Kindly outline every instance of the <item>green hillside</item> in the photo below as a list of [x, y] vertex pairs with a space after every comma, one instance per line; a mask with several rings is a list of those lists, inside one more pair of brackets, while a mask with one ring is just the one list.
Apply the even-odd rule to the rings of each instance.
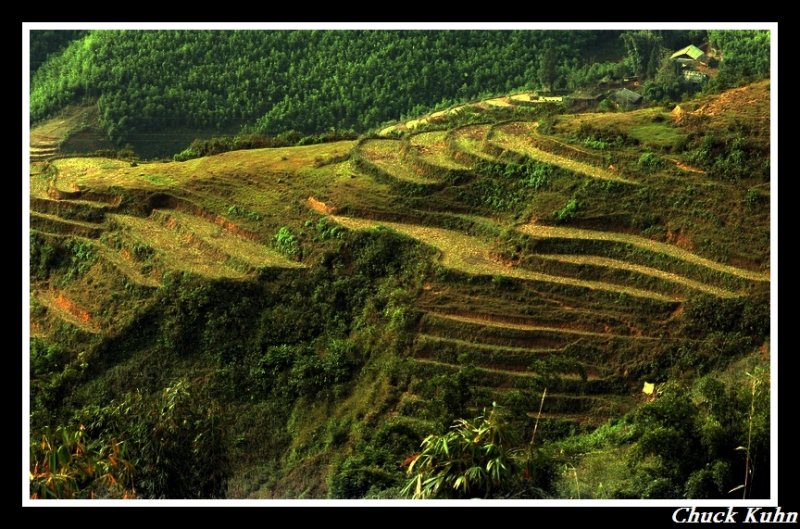
[[[579, 498], [735, 498], [769, 496], [770, 80], [684, 99], [677, 112], [656, 104], [629, 111], [573, 112], [565, 101], [545, 101], [529, 90], [497, 97], [497, 90], [524, 85], [528, 64], [516, 78], [495, 72], [473, 88], [495, 94], [397, 121], [354, 139], [304, 145], [236, 150], [182, 160], [145, 162], [106, 156], [53, 156], [60, 137], [93, 117], [83, 106], [34, 125], [31, 170], [31, 494], [37, 497], [242, 498], [384, 498], [410, 497]], [[41, 66], [37, 97], [45, 98], [48, 76], [89, 46], [100, 70], [87, 67], [88, 96], [108, 88], [100, 71], [115, 61], [102, 50], [121, 50], [142, 38], [163, 38], [165, 53], [185, 53], [189, 73], [195, 44], [212, 36], [183, 34], [180, 48], [166, 37], [93, 32]], [[369, 127], [421, 104], [386, 76], [355, 86], [331, 125]], [[254, 102], [249, 116], [265, 127], [317, 130], [330, 115], [269, 109]], [[206, 115], [244, 121], [247, 90], [227, 102], [187, 106], [182, 127], [205, 126]], [[346, 56], [366, 46], [415, 65], [411, 36], [364, 33]], [[285, 33], [260, 42], [291, 56], [312, 41], [325, 54], [328, 33]], [[437, 53], [436, 42], [470, 44], [477, 35], [430, 33], [429, 55]], [[108, 89], [97, 102], [101, 122], [124, 92]], [[424, 90], [427, 106], [450, 96], [445, 81]], [[494, 42], [524, 56], [525, 32]], [[252, 35], [241, 31], [215, 40], [241, 42], [245, 58]], [[386, 89], [386, 98], [359, 99], [360, 86]], [[432, 78], [407, 71], [399, 73], [413, 85]], [[127, 72], [149, 72], [144, 53]], [[288, 95], [301, 84], [279, 83]], [[63, 104], [77, 95], [65, 88]], [[152, 101], [130, 97], [130, 106]]]

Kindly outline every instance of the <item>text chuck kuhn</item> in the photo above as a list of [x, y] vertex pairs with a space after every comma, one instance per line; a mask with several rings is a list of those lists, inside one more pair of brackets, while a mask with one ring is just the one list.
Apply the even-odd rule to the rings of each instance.
[[697, 511], [695, 507], [686, 507], [677, 509], [673, 512], [672, 519], [674, 523], [792, 523], [797, 523], [798, 512], [783, 512], [780, 507], [764, 509], [764, 508], [750, 507], [741, 512], [730, 507], [722, 511]]

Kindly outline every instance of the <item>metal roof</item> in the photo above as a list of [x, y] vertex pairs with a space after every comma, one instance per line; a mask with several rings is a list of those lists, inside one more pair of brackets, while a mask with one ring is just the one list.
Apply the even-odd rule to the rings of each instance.
[[638, 103], [642, 99], [642, 95], [626, 88], [623, 88], [614, 92], [614, 97], [617, 101], [632, 104]]
[[697, 60], [704, 55], [704, 52], [699, 48], [693, 45], [689, 45], [682, 49], [677, 51], [671, 55], [671, 59], [674, 59], [684, 55], [687, 55], [693, 59]]

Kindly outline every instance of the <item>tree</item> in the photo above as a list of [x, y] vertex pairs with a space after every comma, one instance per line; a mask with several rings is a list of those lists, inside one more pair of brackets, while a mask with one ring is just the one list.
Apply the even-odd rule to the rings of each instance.
[[690, 498], [729, 498], [733, 497], [762, 498], [769, 496], [770, 449], [769, 442], [769, 371], [766, 366], [758, 365], [751, 372], [737, 373], [734, 383], [726, 384], [710, 375], [698, 380], [693, 390], [671, 382], [659, 390], [659, 398], [637, 410], [633, 417], [636, 430], [640, 436], [633, 452], [634, 461], [642, 462], [649, 458], [655, 458], [640, 467], [639, 488], [636, 494], [645, 498], [683, 497]]
[[457, 420], [446, 434], [440, 435], [430, 435], [423, 440], [421, 452], [413, 456], [407, 471], [410, 478], [402, 492], [415, 499], [480, 496], [488, 498], [498, 494], [521, 474], [522, 465], [516, 454], [510, 449], [512, 445], [508, 436], [505, 423], [494, 403], [492, 410], [470, 421], [463, 419]]
[[128, 460], [133, 468], [133, 483], [138, 496], [150, 498], [219, 498], [225, 495], [228, 474], [227, 439], [220, 408], [215, 401], [194, 391], [187, 379], [181, 378], [151, 397], [138, 391], [106, 406], [86, 408], [82, 413], [87, 432], [99, 438], [125, 439]]
[[660, 66], [663, 54], [663, 42], [662, 37], [650, 30], [634, 31], [624, 32], [620, 37], [624, 42], [627, 54], [625, 61], [631, 72], [635, 75], [648, 78], [654, 76]]
[[548, 41], [545, 45], [545, 50], [542, 56], [539, 69], [539, 78], [541, 85], [549, 90], [553, 89], [559, 79], [558, 65], [559, 55], [553, 41]]
[[293, 258], [298, 257], [300, 253], [300, 248], [298, 240], [291, 232], [287, 226], [282, 226], [274, 236], [274, 246], [282, 253]]

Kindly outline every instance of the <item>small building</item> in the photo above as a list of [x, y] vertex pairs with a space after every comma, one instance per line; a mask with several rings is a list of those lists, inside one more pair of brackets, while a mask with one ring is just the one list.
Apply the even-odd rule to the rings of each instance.
[[673, 60], [678, 62], [682, 67], [686, 67], [696, 61], [704, 64], [708, 64], [709, 60], [708, 56], [699, 48], [693, 45], [689, 45], [672, 54], [670, 58]]
[[631, 108], [640, 105], [643, 99], [642, 95], [626, 88], [622, 88], [613, 92], [610, 97], [622, 108]]

